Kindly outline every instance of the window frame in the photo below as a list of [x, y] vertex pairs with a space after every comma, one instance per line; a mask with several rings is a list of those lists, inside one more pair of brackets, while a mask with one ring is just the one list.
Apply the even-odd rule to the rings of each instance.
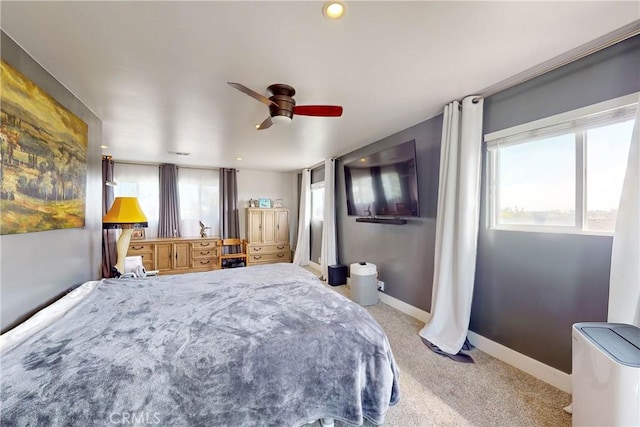
[[[633, 116], [637, 121], [640, 92], [617, 98], [498, 131], [486, 134], [484, 138], [486, 167], [485, 172], [486, 194], [486, 228], [493, 230], [586, 235], [612, 236], [614, 232], [585, 229], [587, 220], [586, 215], [587, 204], [586, 191], [587, 140], [585, 135], [590, 129], [615, 123], [618, 117], [629, 117], [628, 108], [636, 110]], [[500, 141], [508, 141], [512, 144], [532, 142], [541, 136], [573, 133], [575, 137], [575, 218], [573, 226], [551, 225], [499, 224], [499, 216], [500, 197], [499, 190]]]

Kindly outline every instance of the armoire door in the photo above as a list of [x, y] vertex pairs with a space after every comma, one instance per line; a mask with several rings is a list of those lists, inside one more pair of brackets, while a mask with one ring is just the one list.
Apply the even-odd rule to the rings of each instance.
[[262, 243], [276, 243], [276, 216], [274, 211], [270, 210], [264, 210], [263, 213], [263, 239]]
[[250, 210], [248, 218], [248, 239], [250, 243], [262, 243], [262, 223], [263, 219], [262, 212], [258, 211]]
[[282, 211], [276, 211], [275, 214], [276, 229], [275, 232], [275, 243], [289, 243], [289, 213], [286, 209]]

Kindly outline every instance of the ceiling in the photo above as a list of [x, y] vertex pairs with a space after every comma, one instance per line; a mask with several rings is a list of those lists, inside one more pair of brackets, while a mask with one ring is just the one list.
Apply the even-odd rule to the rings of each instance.
[[[330, 156], [340, 156], [439, 114], [445, 103], [480, 91], [624, 26], [640, 18], [637, 1], [439, 2], [347, 1], [347, 13], [341, 20], [329, 21], [322, 16], [322, 1], [160, 2], [30, 2], [0, 2], [1, 28], [95, 113], [103, 121], [103, 154], [111, 154], [114, 159], [260, 170], [292, 171], [313, 165]], [[254, 127], [268, 116], [268, 107], [225, 84], [229, 81], [241, 83], [266, 96], [267, 85], [285, 82], [295, 88], [297, 105], [330, 104], [344, 106], [342, 118], [296, 117], [290, 125], [258, 131]], [[190, 156], [178, 156], [169, 152], [189, 152]]]

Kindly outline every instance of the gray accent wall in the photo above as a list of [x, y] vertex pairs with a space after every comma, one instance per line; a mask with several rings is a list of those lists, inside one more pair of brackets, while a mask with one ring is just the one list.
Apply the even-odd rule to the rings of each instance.
[[[489, 230], [486, 225], [486, 189], [483, 180], [476, 275], [470, 325], [470, 330], [512, 349], [565, 372], [571, 372], [571, 327], [573, 323], [583, 321], [606, 321], [612, 237]], [[377, 264], [388, 294], [417, 308], [430, 311], [432, 286], [439, 162], [442, 116], [438, 116], [343, 156], [336, 167], [338, 172], [337, 185], [338, 256], [341, 264], [366, 261]], [[640, 35], [632, 38], [532, 80], [487, 98], [484, 104], [483, 132], [488, 133], [640, 91]], [[347, 216], [343, 163], [410, 139], [416, 139], [421, 218], [409, 220], [408, 225], [392, 225], [356, 223], [355, 218]]]
[[[376, 264], [380, 277], [385, 283], [385, 293], [426, 311], [430, 310], [433, 271], [439, 166], [442, 115], [436, 117], [409, 128], [341, 157], [336, 165], [336, 214], [339, 263], [349, 265], [356, 262], [365, 261]], [[354, 220], [358, 217], [347, 215], [344, 164], [375, 152], [414, 139], [416, 146], [420, 211], [420, 218], [410, 218], [406, 225], [396, 225], [372, 223], [359, 223]]]
[[[483, 182], [482, 201], [475, 285], [470, 325], [472, 331], [567, 373], [571, 372], [571, 328], [573, 323], [589, 321], [606, 321], [612, 238], [603, 236], [501, 231], [487, 229], [487, 207], [485, 181]], [[484, 133], [488, 133], [640, 91], [640, 35], [618, 44], [530, 81], [485, 99], [484, 107]]]
[[89, 128], [87, 156], [86, 225], [82, 228], [0, 236], [0, 303], [1, 309], [0, 328], [4, 331], [27, 314], [71, 287], [100, 277], [102, 227], [101, 220], [101, 146], [102, 125], [101, 120], [80, 102], [74, 95], [55, 79], [2, 31], [0, 37], [2, 59], [24, 74], [60, 103], [87, 123]]

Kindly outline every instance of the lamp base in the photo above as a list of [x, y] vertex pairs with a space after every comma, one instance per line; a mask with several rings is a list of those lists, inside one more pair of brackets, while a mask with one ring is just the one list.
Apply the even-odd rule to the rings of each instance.
[[114, 267], [120, 274], [125, 274], [124, 268], [125, 260], [131, 238], [133, 232], [133, 228], [123, 228], [120, 236], [118, 240], [116, 245], [117, 251], [117, 261]]

